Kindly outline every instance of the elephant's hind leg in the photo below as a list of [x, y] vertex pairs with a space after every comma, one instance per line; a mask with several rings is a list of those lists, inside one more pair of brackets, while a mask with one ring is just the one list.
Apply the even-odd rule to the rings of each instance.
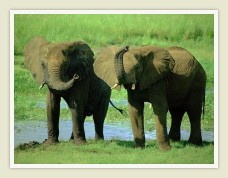
[[199, 110], [199, 108], [194, 109], [192, 108], [187, 111], [189, 118], [191, 126], [191, 131], [190, 136], [188, 142], [196, 145], [201, 145], [202, 143], [201, 126], [201, 106]]
[[201, 145], [202, 143], [201, 126], [201, 120], [203, 97], [201, 96], [204, 96], [204, 89], [198, 88], [197, 88], [193, 90], [192, 91], [189, 96], [189, 99], [188, 104], [186, 109], [188, 114], [191, 126], [191, 130], [190, 137], [188, 141], [190, 143], [197, 145]]
[[185, 109], [183, 108], [169, 108], [169, 109], [171, 116], [171, 127], [169, 133], [169, 139], [173, 140], [174, 141], [180, 141], [181, 137], [181, 135], [180, 131], [182, 119], [185, 112]]
[[106, 115], [106, 113], [100, 111], [96, 111], [98, 112], [94, 113], [93, 117], [95, 128], [95, 140], [103, 140], [104, 138], [103, 130], [105, 117]]
[[104, 126], [104, 117], [99, 116], [99, 114], [95, 114], [93, 117], [95, 126], [95, 140], [104, 140], [103, 128]]
[[109, 91], [110, 92], [105, 92], [101, 100], [98, 105], [96, 112], [93, 114], [93, 118], [95, 126], [95, 140], [104, 140], [103, 127], [104, 129], [104, 122], [107, 112], [109, 104], [109, 103], [111, 92]]

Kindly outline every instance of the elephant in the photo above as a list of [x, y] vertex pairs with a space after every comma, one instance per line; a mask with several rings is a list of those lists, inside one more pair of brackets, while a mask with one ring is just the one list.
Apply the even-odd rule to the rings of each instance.
[[[198, 145], [202, 144], [201, 125], [201, 120], [202, 108], [204, 108], [205, 98], [206, 74], [202, 66], [190, 52], [181, 47], [175, 46], [167, 48], [164, 48], [156, 46], [145, 46], [131, 47], [127, 46], [123, 48], [116, 46], [110, 46], [103, 49], [97, 56], [93, 65], [94, 67], [95, 74], [103, 80], [113, 89], [121, 90], [120, 89], [122, 85], [127, 90], [128, 100], [128, 109], [131, 122], [134, 139], [136, 146], [141, 148], [145, 147], [144, 118], [144, 102], [148, 102], [151, 103], [155, 117], [156, 139], [161, 150], [171, 150], [170, 140], [179, 141], [181, 137], [180, 130], [182, 119], [185, 112], [188, 114], [191, 127], [191, 132], [188, 142]], [[168, 135], [167, 131], [167, 114], [169, 111], [171, 115], [171, 127]]]
[[41, 37], [34, 37], [26, 46], [24, 50], [26, 68], [31, 72], [33, 77], [40, 83], [40, 90], [45, 84], [48, 87], [46, 103], [48, 132], [48, 137], [44, 143], [49, 144], [58, 143], [59, 131], [60, 102], [62, 97], [68, 105], [72, 115], [72, 127], [73, 131], [71, 137], [75, 144], [82, 144], [86, 143], [84, 127], [84, 123], [86, 116], [90, 116], [93, 115], [93, 119], [95, 126], [95, 139], [104, 139], [103, 127], [110, 99], [111, 91], [110, 87], [102, 80], [95, 75], [93, 68], [94, 54], [90, 47], [84, 41], [66, 42], [52, 43]]

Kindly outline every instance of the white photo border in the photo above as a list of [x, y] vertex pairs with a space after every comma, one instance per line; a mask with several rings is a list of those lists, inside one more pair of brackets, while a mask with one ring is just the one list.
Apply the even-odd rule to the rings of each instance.
[[[218, 51], [219, 53], [218, 46], [218, 10], [10, 10], [10, 168], [218, 168]], [[15, 164], [14, 161], [14, 15], [18, 14], [213, 14], [214, 16], [214, 164]]]

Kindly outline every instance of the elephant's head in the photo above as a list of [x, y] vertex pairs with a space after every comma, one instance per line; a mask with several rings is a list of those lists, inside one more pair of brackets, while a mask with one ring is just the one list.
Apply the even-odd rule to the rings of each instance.
[[80, 80], [86, 77], [87, 73], [92, 67], [94, 61], [93, 58], [93, 53], [89, 46], [83, 42], [79, 41], [75, 42], [55, 43], [51, 43], [47, 41], [41, 37], [36, 37], [31, 40], [25, 48], [25, 63], [26, 67], [30, 70], [34, 78], [36, 78], [41, 85], [41, 89], [45, 83], [50, 88], [56, 90], [66, 90], [73, 86], [75, 80]]
[[116, 89], [120, 88], [120, 85], [124, 85], [126, 88], [130, 88], [134, 90], [136, 86], [139, 90], [143, 90], [148, 88], [155, 83], [166, 76], [174, 67], [174, 61], [172, 57], [166, 49], [152, 46], [147, 46], [134, 48], [130, 48], [126, 47], [121, 49], [115, 46], [111, 46], [106, 48], [98, 54], [94, 63], [94, 70], [97, 76], [104, 80], [110, 87]]

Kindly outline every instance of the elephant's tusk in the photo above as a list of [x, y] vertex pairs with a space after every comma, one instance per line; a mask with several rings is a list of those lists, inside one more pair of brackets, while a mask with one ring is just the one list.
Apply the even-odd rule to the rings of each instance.
[[76, 80], [79, 79], [79, 75], [75, 74], [74, 74], [73, 78]]
[[132, 85], [131, 89], [134, 90], [135, 90], [135, 84], [132, 84]]
[[43, 87], [44, 87], [45, 83], [42, 83], [39, 88], [40, 91]]
[[115, 89], [118, 85], [119, 84], [115, 84], [112, 88], [111, 86], [111, 89]]
[[113, 89], [120, 90], [121, 89], [121, 85], [117, 84], [116, 84], [112, 87], [110, 88]]

